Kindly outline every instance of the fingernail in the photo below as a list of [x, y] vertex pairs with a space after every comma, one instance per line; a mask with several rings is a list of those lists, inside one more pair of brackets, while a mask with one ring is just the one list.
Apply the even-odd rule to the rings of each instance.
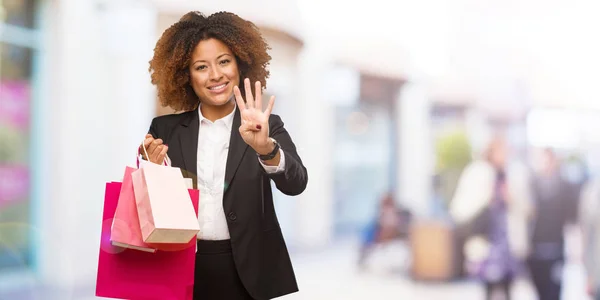
[[262, 127], [260, 124], [257, 124], [256, 127], [259, 131]]

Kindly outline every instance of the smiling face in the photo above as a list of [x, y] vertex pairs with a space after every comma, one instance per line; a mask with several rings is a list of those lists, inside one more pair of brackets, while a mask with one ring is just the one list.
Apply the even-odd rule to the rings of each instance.
[[493, 139], [488, 146], [487, 154], [489, 162], [497, 168], [501, 169], [504, 168], [508, 158], [508, 146], [505, 139], [499, 136]]
[[234, 55], [227, 45], [219, 40], [213, 38], [209, 38], [198, 43], [191, 56], [191, 62], [189, 66], [190, 80], [191, 85], [195, 93], [199, 98], [204, 108], [216, 108], [225, 106], [230, 103], [232, 104], [233, 87], [240, 84], [240, 76], [238, 66]]

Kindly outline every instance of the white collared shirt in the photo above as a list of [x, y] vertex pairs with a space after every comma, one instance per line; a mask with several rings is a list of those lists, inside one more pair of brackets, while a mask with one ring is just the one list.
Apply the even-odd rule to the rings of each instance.
[[[232, 112], [226, 116], [213, 122], [205, 118], [198, 107], [199, 121], [199, 130], [197, 156], [197, 165], [198, 187], [200, 191], [200, 196], [198, 218], [200, 226], [200, 231], [197, 236], [198, 239], [207, 240], [224, 240], [230, 238], [226, 217], [223, 206], [223, 202], [225, 175], [226, 165], [228, 154], [231, 133], [236, 106]], [[285, 164], [284, 152], [280, 149], [280, 162], [278, 166], [268, 166], [264, 164], [257, 158], [267, 173], [284, 172]]]

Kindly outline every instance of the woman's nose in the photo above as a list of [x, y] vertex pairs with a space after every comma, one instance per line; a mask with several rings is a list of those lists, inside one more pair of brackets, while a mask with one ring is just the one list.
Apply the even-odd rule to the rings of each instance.
[[219, 68], [212, 68], [210, 74], [210, 79], [213, 80], [218, 80], [222, 77], [222, 73], [217, 69]]

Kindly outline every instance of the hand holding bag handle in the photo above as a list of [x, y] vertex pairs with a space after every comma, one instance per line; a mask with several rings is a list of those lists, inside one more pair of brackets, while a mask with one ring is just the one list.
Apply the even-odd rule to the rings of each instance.
[[[140, 157], [144, 160], [152, 162], [149, 160], [149, 156], [148, 154], [144, 142], [146, 140], [142, 141], [141, 145], [138, 149], [137, 164], [137, 168], [139, 168], [140, 162]], [[165, 152], [165, 156], [163, 160], [163, 164], [166, 166], [171, 166], [171, 161], [167, 154]], [[142, 148], [145, 156], [145, 160], [144, 157], [140, 154], [142, 154]], [[165, 147], [168, 147], [166, 144]]]
[[[138, 149], [138, 154], [136, 164], [137, 162], [137, 167], [139, 170], [140, 164], [141, 149], [143, 149], [145, 157], [148, 158], [149, 156], [143, 142], [142, 143], [140, 149]], [[189, 189], [193, 189], [193, 182], [191, 178], [184, 178], [184, 179], [186, 183], [186, 187]], [[162, 163], [166, 166], [172, 166], [171, 161], [168, 155], [165, 155], [165, 157]]]

